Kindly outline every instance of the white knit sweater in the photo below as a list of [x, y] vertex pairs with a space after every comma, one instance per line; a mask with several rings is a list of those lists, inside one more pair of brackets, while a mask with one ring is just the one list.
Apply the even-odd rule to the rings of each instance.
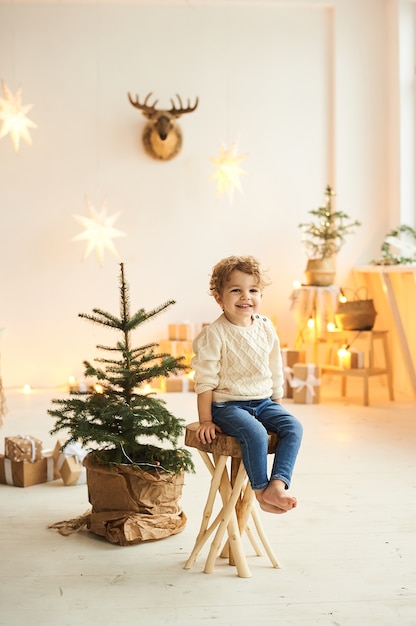
[[280, 399], [283, 395], [283, 370], [279, 339], [270, 320], [262, 315], [254, 315], [252, 324], [247, 327], [233, 325], [223, 314], [209, 326], [205, 326], [193, 342], [194, 355], [191, 364], [195, 372], [195, 390], [197, 394], [210, 390], [213, 390], [213, 402], [238, 400], [250, 400], [267, 398]]

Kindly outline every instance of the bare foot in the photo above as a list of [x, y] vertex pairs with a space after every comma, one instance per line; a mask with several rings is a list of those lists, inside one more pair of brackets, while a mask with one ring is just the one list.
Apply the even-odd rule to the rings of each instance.
[[264, 500], [262, 496], [264, 492], [264, 490], [259, 490], [261, 491], [255, 491], [256, 497], [259, 503], [261, 509], [265, 511], [266, 512], [277, 514], [283, 514], [287, 512], [287, 511], [281, 508], [268, 503]]
[[259, 501], [261, 506], [262, 502], [266, 506], [270, 506], [283, 512], [289, 511], [297, 506], [297, 501], [295, 497], [287, 495], [283, 481], [277, 480], [271, 480], [267, 488], [256, 491], [256, 496]]

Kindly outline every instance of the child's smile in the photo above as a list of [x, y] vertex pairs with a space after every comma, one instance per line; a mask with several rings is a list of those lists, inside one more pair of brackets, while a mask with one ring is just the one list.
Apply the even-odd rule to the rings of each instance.
[[259, 310], [262, 296], [262, 292], [255, 277], [251, 274], [247, 274], [239, 270], [234, 270], [230, 275], [229, 279], [226, 283], [222, 293], [216, 295], [216, 300], [222, 308], [227, 319], [234, 324], [242, 326], [249, 326], [252, 322], [252, 315]]

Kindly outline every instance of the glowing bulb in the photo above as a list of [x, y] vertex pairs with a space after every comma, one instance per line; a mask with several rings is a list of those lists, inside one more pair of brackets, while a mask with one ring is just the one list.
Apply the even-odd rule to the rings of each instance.
[[302, 288], [301, 287], [301, 281], [296, 280], [294, 281], [293, 282], [293, 288], [296, 289]]
[[339, 302], [343, 303], [347, 302], [347, 299], [345, 295], [341, 294], [340, 294], [339, 298]]
[[348, 347], [344, 346], [337, 351], [339, 366], [344, 369], [349, 369], [351, 366], [351, 354], [347, 348]]
[[330, 333], [331, 332], [335, 331], [336, 326], [335, 325], [333, 322], [329, 322], [327, 325], [327, 329]]
[[97, 382], [94, 386], [94, 390], [95, 392], [100, 394], [103, 393], [104, 389], [102, 385], [98, 383]]
[[308, 328], [313, 329], [315, 325], [315, 321], [312, 316], [308, 319], [307, 326]]
[[23, 393], [28, 394], [30, 394], [32, 390], [31, 385], [29, 384], [25, 384], [23, 388]]

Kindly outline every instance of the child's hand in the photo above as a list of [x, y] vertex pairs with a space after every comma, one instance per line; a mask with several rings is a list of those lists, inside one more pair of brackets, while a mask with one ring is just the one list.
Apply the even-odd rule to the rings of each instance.
[[216, 438], [216, 432], [222, 432], [220, 427], [212, 422], [204, 422], [200, 424], [200, 425], [197, 431], [197, 437], [203, 444], [210, 443]]

